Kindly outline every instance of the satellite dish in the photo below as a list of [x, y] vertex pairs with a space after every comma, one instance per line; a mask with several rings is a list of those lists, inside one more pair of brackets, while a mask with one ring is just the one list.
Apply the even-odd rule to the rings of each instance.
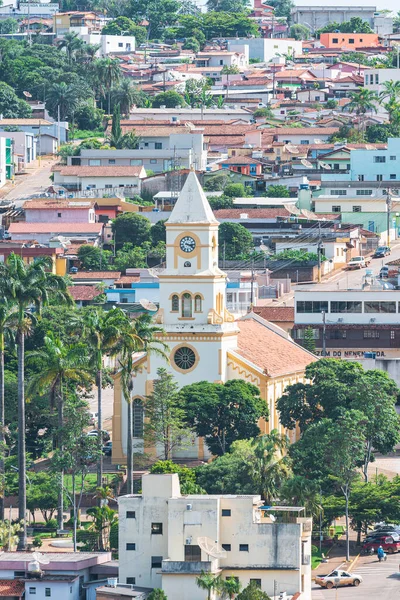
[[50, 561], [43, 553], [37, 552], [33, 552], [32, 556], [33, 560], [40, 563], [41, 564], [49, 564], [50, 562]]
[[299, 152], [298, 148], [290, 143], [289, 142], [286, 146], [287, 151], [293, 154], [298, 154]]
[[139, 303], [144, 309], [149, 311], [151, 312], [155, 312], [158, 310], [156, 305], [152, 302], [146, 299], [143, 299], [139, 301]]
[[322, 168], [327, 170], [331, 170], [331, 166], [326, 163], [322, 162], [320, 162], [321, 169]]
[[207, 537], [200, 537], [196, 539], [199, 546], [207, 555], [217, 559], [226, 557], [226, 551], [216, 542], [214, 542], [211, 538]]
[[23, 95], [28, 98], [32, 98], [32, 94], [31, 94], [27, 91], [23, 91]]
[[272, 522], [275, 522], [276, 521], [276, 517], [272, 514], [269, 514], [269, 517]]
[[313, 166], [311, 162], [306, 159], [301, 159], [301, 163], [307, 168], [313, 168]]

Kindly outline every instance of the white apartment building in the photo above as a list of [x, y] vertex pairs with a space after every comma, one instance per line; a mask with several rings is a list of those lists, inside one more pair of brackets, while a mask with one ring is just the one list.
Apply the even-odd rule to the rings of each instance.
[[239, 48], [235, 48], [232, 52], [222, 51], [213, 51], [199, 52], [196, 56], [196, 67], [202, 67], [235, 66], [239, 68], [244, 68], [248, 66], [249, 60], [249, 52], [248, 45], [244, 45]]
[[267, 62], [280, 55], [287, 54], [298, 56], [302, 54], [302, 42], [289, 38], [235, 38], [228, 40], [228, 50], [234, 52], [242, 52], [244, 47], [248, 46], [248, 55], [249, 59], [258, 59], [263, 62]]
[[88, 27], [71, 27], [69, 31], [78, 34], [78, 37], [88, 44], [101, 46], [95, 55], [104, 57], [111, 53], [119, 53], [134, 52], [136, 45], [134, 36], [112, 35], [102, 35], [100, 31], [90, 31]]
[[[144, 475], [142, 479], [142, 494], [119, 497], [119, 576], [121, 583], [131, 583], [141, 587], [162, 588], [168, 597], [177, 600], [204, 600], [204, 590], [200, 590], [196, 584], [196, 577], [203, 571], [226, 578], [237, 576], [244, 588], [254, 579], [270, 597], [284, 591], [291, 595], [299, 592], [301, 600], [311, 600], [311, 540], [312, 518], [288, 517], [284, 523], [279, 517], [273, 523], [259, 495], [181, 495], [178, 474], [165, 474], [161, 475]], [[201, 537], [209, 538], [212, 545], [217, 544], [220, 551], [206, 553]], [[211, 598], [216, 599], [213, 592]]]

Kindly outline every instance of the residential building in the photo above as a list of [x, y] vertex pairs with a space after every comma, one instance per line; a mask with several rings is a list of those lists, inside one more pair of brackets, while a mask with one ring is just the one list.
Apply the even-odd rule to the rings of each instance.
[[304, 339], [304, 331], [308, 328], [313, 328], [317, 354], [322, 355], [324, 328], [323, 322], [325, 316], [325, 334], [326, 356], [336, 358], [353, 358], [362, 359], [371, 352], [380, 358], [400, 357], [400, 291], [383, 289], [382, 282], [366, 275], [363, 288], [355, 289], [295, 290], [295, 322], [292, 337], [300, 342]]
[[151, 269], [128, 269], [126, 274], [115, 279], [112, 285], [107, 287], [104, 291], [107, 297], [107, 301], [119, 304], [131, 304], [140, 302], [142, 300], [147, 300], [158, 304], [160, 296], [159, 287], [160, 289], [159, 279], [156, 272]]
[[187, 107], [161, 108], [135, 108], [130, 112], [129, 119], [136, 122], [144, 120], [166, 120], [171, 122], [182, 121], [197, 121], [201, 120], [208, 121], [224, 121], [241, 120], [245, 122], [249, 122], [253, 120], [253, 114], [246, 110], [241, 108], [195, 108]]
[[38, 17], [46, 19], [51, 17], [51, 23], [53, 15], [59, 11], [59, 3], [51, 2], [39, 2], [35, 3], [27, 2], [19, 2], [16, 0], [9, 0], [0, 6], [0, 19], [10, 18], [8, 17], [17, 18], [25, 18], [29, 13], [32, 18]]
[[96, 219], [95, 212], [95, 201], [90, 199], [50, 199], [44, 198], [42, 199], [35, 199], [26, 201], [23, 206], [27, 223], [95, 223]]
[[45, 223], [33, 223], [17, 222], [10, 224], [8, 230], [11, 236], [11, 241], [26, 241], [24, 240], [36, 241], [41, 244], [49, 245], [52, 240], [61, 236], [69, 240], [77, 240], [83, 242], [92, 242], [98, 244], [101, 240], [103, 229], [103, 223], [59, 223], [55, 222]]
[[[119, 497], [119, 565], [120, 579], [127, 583], [139, 583], [144, 586], [163, 589], [167, 597], [176, 600], [203, 600], [205, 592], [196, 585], [196, 579], [203, 571], [224, 578], [237, 577], [244, 588], [253, 580], [271, 597], [277, 598], [277, 594], [284, 592], [291, 596], [299, 593], [298, 597], [307, 600], [311, 600], [311, 541], [312, 519], [299, 516], [303, 513], [304, 508], [265, 507], [260, 495], [181, 495], [178, 474], [144, 475], [142, 479], [142, 494]], [[282, 510], [291, 515], [287, 522], [279, 518]], [[207, 552], [207, 541], [213, 545], [214, 551]], [[213, 590], [210, 597], [215, 600], [217, 594]], [[270, 514], [279, 515], [272, 520]]]
[[222, 160], [218, 163], [222, 170], [229, 169], [236, 172], [241, 173], [245, 175], [260, 176], [262, 175], [262, 163], [256, 159], [249, 156], [234, 156]]
[[[6, 128], [13, 127], [18, 128], [19, 131], [28, 133], [34, 135], [37, 140], [38, 146], [38, 153], [44, 154], [48, 147], [47, 139], [41, 142], [41, 136], [51, 136], [57, 139], [60, 137], [60, 143], [68, 142], [68, 122], [62, 121], [58, 125], [58, 122], [52, 122], [45, 119], [37, 118], [31, 118], [21, 119], [17, 118], [11, 119], [0, 118], [0, 132], [4, 131]], [[41, 148], [41, 143], [43, 144], [43, 148]]]
[[4, 263], [8, 256], [13, 253], [17, 254], [22, 257], [23, 261], [27, 264], [34, 262], [38, 258], [42, 256], [51, 256], [53, 266], [52, 269], [53, 273], [59, 275], [66, 275], [67, 271], [67, 262], [64, 256], [64, 250], [61, 246], [50, 248], [45, 248], [37, 243], [33, 243], [29, 244], [25, 241], [2, 240], [0, 243], [0, 263]]
[[313, 35], [317, 30], [333, 22], [342, 23], [349, 20], [353, 17], [360, 17], [363, 21], [367, 21], [372, 28], [376, 11], [376, 6], [350, 5], [351, 6], [340, 5], [312, 5], [302, 4], [298, 2], [292, 9], [292, 20], [295, 24], [299, 23], [308, 27]]
[[[0, 138], [12, 140], [13, 152], [16, 172], [36, 159], [37, 147], [37, 141], [35, 138], [34, 134], [21, 131], [14, 132], [4, 131], [1, 130], [2, 125], [2, 121], [0, 121]], [[10, 171], [11, 173], [11, 166], [9, 163]]]
[[69, 32], [77, 33], [78, 37], [88, 44], [99, 46], [97, 53], [97, 56], [104, 57], [110, 54], [114, 54], [135, 52], [136, 43], [134, 36], [114, 35], [104, 35], [99, 31], [93, 31], [87, 26], [80, 27], [71, 27]]
[[356, 50], [364, 48], [379, 47], [379, 38], [378, 34], [372, 33], [322, 33], [320, 36], [320, 43], [327, 48], [339, 48], [343, 50]]
[[98, 298], [102, 293], [101, 289], [100, 289], [95, 285], [75, 285], [68, 288], [70, 294], [78, 307], [83, 307], [94, 303], [98, 303]]
[[[230, 379], [244, 379], [259, 387], [262, 397], [269, 407], [270, 417], [268, 423], [260, 422], [261, 431], [268, 432], [274, 428], [283, 429], [279, 423], [275, 407], [276, 400], [288, 384], [303, 380], [305, 367], [314, 360], [313, 356], [297, 346], [282, 331], [251, 313], [237, 322], [227, 306], [227, 274], [218, 267], [218, 223], [195, 174], [191, 170], [167, 222], [166, 268], [159, 273], [159, 309], [155, 318], [164, 330], [163, 340], [170, 346], [170, 359], [168, 363], [160, 356], [152, 356], [151, 361], [145, 352], [133, 356], [135, 372], [134, 384], [137, 412], [134, 439], [140, 453], [144, 450], [143, 429], [143, 400], [148, 393], [160, 367], [166, 368], [174, 375], [179, 387], [204, 380], [225, 382]], [[121, 388], [120, 373], [115, 378], [114, 396], [112, 461], [119, 464], [124, 458], [127, 446], [126, 415], [127, 405]], [[209, 453], [202, 440], [197, 438], [190, 447], [174, 452], [174, 458], [205, 459]], [[266, 346], [270, 352], [263, 352]], [[158, 449], [149, 449], [152, 453]]]
[[106, 191], [106, 193], [112, 194], [123, 189], [124, 194], [133, 196], [141, 193], [141, 179], [147, 176], [144, 166], [70, 166], [55, 165], [53, 168], [55, 185], [60, 185], [71, 191], [93, 190]]
[[234, 52], [241, 52], [243, 46], [247, 46], [249, 59], [258, 59], [262, 62], [268, 62], [278, 55], [288, 54], [296, 56], [302, 55], [302, 42], [289, 38], [233, 38], [228, 40], [228, 50]]
[[0, 138], [0, 188], [5, 185], [7, 178], [7, 143], [11, 140], [8, 138]]
[[195, 61], [196, 67], [232, 67], [243, 68], [248, 67], [249, 55], [248, 46], [244, 46], [240, 51], [232, 51], [230, 52], [225, 50], [217, 51], [214, 50], [210, 51], [205, 51], [197, 53]]
[[308, 145], [326, 141], [334, 134], [338, 132], [339, 128], [335, 127], [310, 127], [298, 128], [282, 127], [274, 130], [274, 137], [275, 141], [293, 144], [294, 145]]
[[106, 23], [106, 17], [102, 14], [93, 12], [77, 11], [68, 11], [70, 12], [55, 13], [53, 17], [53, 31], [56, 35], [56, 37], [61, 37], [71, 30], [71, 28], [80, 28], [84, 27], [88, 29], [89, 32], [100, 31]]

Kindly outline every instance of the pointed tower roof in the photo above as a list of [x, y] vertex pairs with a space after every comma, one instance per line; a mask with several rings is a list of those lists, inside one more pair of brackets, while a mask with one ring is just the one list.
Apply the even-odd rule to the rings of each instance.
[[194, 171], [189, 173], [178, 199], [173, 209], [170, 217], [167, 223], [218, 223], [213, 213], [209, 203], [203, 190]]

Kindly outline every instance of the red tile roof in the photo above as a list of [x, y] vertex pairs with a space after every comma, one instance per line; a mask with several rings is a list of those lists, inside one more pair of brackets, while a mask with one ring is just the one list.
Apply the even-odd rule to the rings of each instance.
[[227, 159], [222, 160], [220, 164], [241, 165], [246, 164], [250, 165], [251, 164], [260, 164], [262, 163], [258, 160], [248, 156], [234, 156]]
[[126, 275], [122, 276], [114, 282], [117, 284], [134, 283], [140, 282], [140, 276], [139, 274], [135, 276], [133, 275], [126, 276], [128, 275]]
[[101, 233], [103, 227], [103, 223], [30, 223], [23, 222], [19, 223], [11, 223], [8, 229], [11, 234], [24, 234], [39, 233], [60, 234], [67, 233], [72, 236], [75, 233]]
[[40, 209], [44, 210], [67, 209], [86, 209], [91, 208], [95, 205], [95, 201], [90, 199], [78, 199], [74, 200], [64, 199], [34, 199], [32, 200], [27, 200], [23, 205], [23, 209]]
[[98, 289], [93, 285], [77, 285], [75, 286], [69, 286], [68, 290], [75, 301], [91, 301], [102, 293], [102, 291]]
[[91, 177], [139, 177], [143, 169], [143, 166], [99, 166], [95, 167], [85, 166], [64, 166], [59, 169], [61, 176]]
[[247, 360], [251, 362], [260, 369], [267, 375], [271, 377], [278, 377], [287, 374], [304, 371], [307, 365], [317, 360], [313, 355], [305, 350], [294, 342], [276, 333], [268, 327], [268, 323], [257, 316], [237, 321], [240, 332], [238, 338], [238, 348], [234, 351]]
[[241, 214], [246, 214], [248, 217], [248, 219], [261, 219], [281, 217], [286, 217], [292, 214], [287, 209], [283, 208], [274, 208], [238, 209], [232, 208], [234, 209], [223, 209], [215, 210], [214, 214], [217, 219], [240, 219]]
[[22, 597], [24, 593], [25, 589], [25, 582], [20, 580], [0, 579], [0, 597]]
[[285, 307], [263, 306], [256, 306], [252, 309], [254, 313], [260, 315], [264, 319], [271, 322], [294, 322], [294, 307]]
[[82, 271], [75, 274], [70, 275], [72, 279], [76, 280], [83, 279], [102, 279], [100, 278], [109, 279], [119, 279], [121, 275], [121, 271], [90, 271], [86, 272]]

